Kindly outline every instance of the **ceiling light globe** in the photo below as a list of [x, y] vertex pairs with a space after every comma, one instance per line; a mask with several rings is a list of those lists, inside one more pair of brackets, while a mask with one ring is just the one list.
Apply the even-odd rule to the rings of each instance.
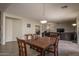
[[42, 21], [39, 22], [43, 24], [47, 23], [47, 21], [46, 20], [42, 20]]
[[76, 26], [78, 24], [72, 24], [72, 26]]

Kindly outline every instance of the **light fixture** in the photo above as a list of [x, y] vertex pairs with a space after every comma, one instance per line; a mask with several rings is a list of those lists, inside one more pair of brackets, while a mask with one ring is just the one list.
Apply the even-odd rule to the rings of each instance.
[[45, 4], [43, 4], [43, 17], [41, 21], [39, 22], [43, 24], [47, 23], [47, 21], [45, 15]]
[[72, 24], [72, 26], [76, 26], [78, 24], [73, 23], [75, 24]]
[[44, 23], [48, 23], [47, 22], [46, 20], [41, 20], [43, 21], [39, 21], [44, 24]]

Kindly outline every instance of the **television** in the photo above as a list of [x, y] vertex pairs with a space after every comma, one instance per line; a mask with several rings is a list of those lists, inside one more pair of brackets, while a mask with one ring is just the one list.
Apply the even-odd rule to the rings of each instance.
[[64, 28], [59, 28], [58, 27], [57, 32], [64, 32]]

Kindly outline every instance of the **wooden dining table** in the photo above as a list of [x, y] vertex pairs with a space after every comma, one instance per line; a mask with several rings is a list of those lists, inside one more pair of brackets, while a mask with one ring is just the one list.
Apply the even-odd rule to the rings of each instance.
[[34, 39], [26, 40], [26, 44], [30, 45], [31, 46], [35, 47], [41, 50], [41, 55], [44, 56], [45, 54], [46, 49], [51, 45], [54, 45], [55, 41], [55, 39], [50, 37], [41, 37], [37, 39]]

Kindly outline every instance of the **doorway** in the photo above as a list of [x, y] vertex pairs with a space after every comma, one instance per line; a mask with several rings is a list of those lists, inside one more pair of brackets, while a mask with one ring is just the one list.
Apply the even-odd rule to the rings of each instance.
[[35, 34], [40, 35], [40, 26], [39, 25], [35, 25]]
[[5, 29], [6, 35], [5, 33], [6, 41], [4, 42], [16, 41], [16, 37], [17, 37], [21, 36], [22, 30], [22, 25], [21, 20], [13, 18], [6, 17], [6, 26], [5, 27], [6, 31]]

